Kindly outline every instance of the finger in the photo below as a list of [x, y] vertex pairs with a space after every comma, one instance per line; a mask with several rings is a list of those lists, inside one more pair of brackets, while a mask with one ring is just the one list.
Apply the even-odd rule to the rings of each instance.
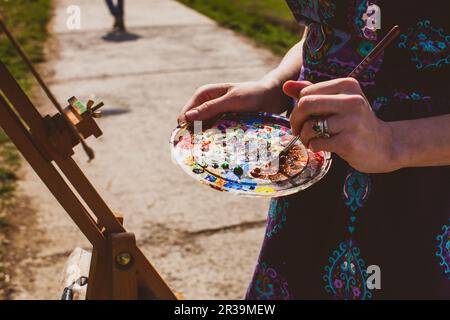
[[211, 85], [207, 85], [199, 88], [195, 94], [191, 98], [182, 109], [179, 117], [178, 118], [178, 124], [184, 123], [188, 120], [185, 114], [190, 110], [199, 106], [206, 102], [220, 97], [226, 94], [230, 88], [230, 84], [213, 84]]
[[283, 86], [283, 92], [287, 95], [295, 99], [299, 99], [301, 91], [308, 86], [312, 85], [312, 83], [308, 81], [287, 81]]
[[324, 138], [315, 138], [310, 141], [308, 148], [309, 149], [314, 152], [326, 151], [331, 152], [335, 152], [336, 142], [339, 140], [337, 135], [336, 137], [328, 139]]
[[307, 147], [309, 148], [309, 144], [311, 140], [317, 137], [317, 133], [315, 132], [313, 128], [316, 123], [316, 120], [309, 120], [307, 121], [306, 121], [301, 130], [300, 139], [303, 144]]
[[311, 140], [309, 144], [309, 149], [314, 152], [324, 151], [333, 152], [337, 154], [346, 161], [349, 156], [354, 153], [356, 149], [357, 139], [353, 134], [349, 134], [344, 131], [328, 139], [324, 138], [316, 138]]
[[[328, 125], [328, 129], [329, 134], [333, 136], [338, 134], [343, 131], [349, 122], [347, 120], [348, 116], [342, 116], [338, 115], [336, 116], [328, 117], [326, 120]], [[313, 129], [318, 120], [316, 119], [311, 119], [306, 121], [301, 129], [300, 137], [303, 144], [308, 147], [309, 144], [312, 139], [317, 138], [317, 132]]]
[[357, 106], [365, 103], [364, 97], [357, 95], [348, 95], [343, 94], [339, 95], [318, 95], [306, 96], [301, 98], [291, 114], [290, 118], [291, 126], [293, 134], [298, 135], [304, 123], [311, 117], [315, 116], [323, 118], [333, 115], [349, 113]]
[[214, 117], [223, 113], [228, 112], [236, 111], [238, 106], [226, 95], [219, 98], [212, 100], [210, 100], [195, 108], [190, 110], [185, 114], [186, 118], [189, 122], [198, 121], [208, 120]]
[[362, 92], [359, 83], [356, 79], [352, 78], [340, 78], [338, 79], [333, 79], [333, 80], [316, 83], [304, 88], [301, 92], [301, 97], [311, 95], [323, 95], [346, 94], [361, 94]]

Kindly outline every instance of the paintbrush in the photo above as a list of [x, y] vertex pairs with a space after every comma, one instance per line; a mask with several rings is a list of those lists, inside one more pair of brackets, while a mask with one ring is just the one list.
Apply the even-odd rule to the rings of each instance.
[[[380, 55], [392, 42], [400, 33], [400, 29], [398, 25], [397, 25], [392, 28], [361, 62], [347, 77], [358, 79], [357, 78], [373, 61], [377, 59]], [[292, 138], [283, 150], [279, 154], [280, 157], [287, 154], [289, 151], [296, 143], [300, 139], [300, 135], [299, 135]]]

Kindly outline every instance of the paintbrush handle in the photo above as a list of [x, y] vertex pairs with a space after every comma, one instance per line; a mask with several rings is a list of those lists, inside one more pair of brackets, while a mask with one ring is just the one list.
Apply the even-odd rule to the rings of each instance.
[[296, 136], [292, 138], [286, 146], [280, 153], [281, 156], [283, 154], [290, 150], [295, 143], [300, 139], [300, 136]]
[[378, 58], [381, 54], [391, 43], [400, 33], [400, 27], [396, 24], [386, 35], [370, 52], [352, 72], [347, 77], [357, 78], [372, 62]]

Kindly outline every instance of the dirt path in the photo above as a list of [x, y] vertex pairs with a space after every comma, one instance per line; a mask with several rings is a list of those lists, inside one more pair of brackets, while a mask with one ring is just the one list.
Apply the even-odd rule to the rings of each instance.
[[[103, 38], [113, 22], [103, 1], [75, 0], [58, 0], [55, 6], [55, 16], [51, 27], [58, 46], [57, 58], [50, 62], [51, 86], [61, 102], [74, 95], [84, 101], [93, 96], [105, 102], [105, 117], [98, 122], [105, 133], [100, 139], [88, 141], [97, 153], [96, 161], [87, 164], [85, 155], [78, 149], [76, 160], [112, 208], [125, 216], [125, 226], [134, 232], [145, 253], [176, 290], [193, 299], [224, 298], [242, 298], [250, 278], [264, 233], [263, 229], [267, 205], [266, 201], [237, 198], [197, 185], [171, 162], [168, 141], [177, 113], [182, 105], [199, 85], [212, 82], [243, 81], [258, 78], [278, 61], [265, 50], [257, 49], [247, 41], [219, 27], [212, 21], [172, 0], [139, 0], [127, 1], [126, 13], [129, 31], [135, 35], [134, 40], [124, 41], [112, 41]], [[88, 248], [87, 242], [31, 169], [26, 164], [20, 190], [25, 200], [21, 202], [21, 209], [14, 222], [18, 225], [15, 237], [18, 241], [17, 264], [12, 281], [14, 299], [57, 299], [60, 295], [61, 272], [66, 258], [76, 245]], [[66, 29], [67, 5], [80, 5], [82, 16], [82, 29], [77, 31]]]

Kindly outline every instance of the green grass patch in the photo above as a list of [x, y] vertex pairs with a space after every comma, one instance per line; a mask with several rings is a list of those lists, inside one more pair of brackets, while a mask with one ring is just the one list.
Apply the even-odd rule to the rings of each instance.
[[[0, 1], [0, 14], [15, 37], [27, 55], [33, 63], [41, 63], [44, 59], [44, 52], [43, 48], [47, 35], [47, 24], [50, 18], [51, 12], [51, 0], [15, 0], [13, 1]], [[17, 151], [10, 142], [4, 131], [0, 127], [0, 211], [2, 208], [2, 199], [9, 196], [9, 193], [13, 191], [15, 187], [15, 182], [17, 178], [15, 172], [19, 167], [20, 157]], [[4, 34], [0, 32], [0, 58], [20, 84], [25, 91], [29, 93], [33, 82], [31, 74]]]
[[275, 53], [282, 56], [290, 48], [299, 41], [301, 33], [301, 28], [296, 22], [285, 1], [281, 0], [177, 0], [180, 2], [210, 17], [221, 25], [254, 39], [257, 43], [270, 49]]
[[[0, 13], [6, 22], [7, 25], [30, 59], [34, 63], [39, 63], [44, 61], [44, 53], [42, 49], [47, 36], [46, 28], [51, 15], [51, 0], [11, 0], [9, 1], [0, 1]], [[12, 74], [16, 77], [23, 88], [27, 91], [31, 89], [32, 82], [28, 70], [4, 35], [0, 35], [0, 59], [5, 63]]]
[[4, 144], [9, 141], [9, 139], [7, 135], [6, 135], [2, 129], [0, 129], [0, 146]]
[[8, 220], [4, 217], [0, 217], [0, 230], [5, 228], [9, 226]]
[[[0, 13], [9, 28], [31, 61], [36, 64], [44, 61], [44, 52], [43, 48], [47, 37], [47, 24], [50, 18], [51, 12], [51, 0], [10, 0], [8, 1], [0, 0]], [[17, 176], [16, 172], [20, 167], [20, 157], [18, 152], [0, 127], [0, 299], [2, 299], [3, 275], [3, 251], [2, 243], [8, 236], [8, 214], [14, 203], [14, 191], [16, 188]], [[33, 81], [31, 74], [4, 34], [0, 31], [0, 58], [22, 87], [27, 93], [31, 92]]]
[[16, 183], [17, 177], [13, 170], [2, 168], [0, 168], [0, 196], [11, 192], [15, 190]]

